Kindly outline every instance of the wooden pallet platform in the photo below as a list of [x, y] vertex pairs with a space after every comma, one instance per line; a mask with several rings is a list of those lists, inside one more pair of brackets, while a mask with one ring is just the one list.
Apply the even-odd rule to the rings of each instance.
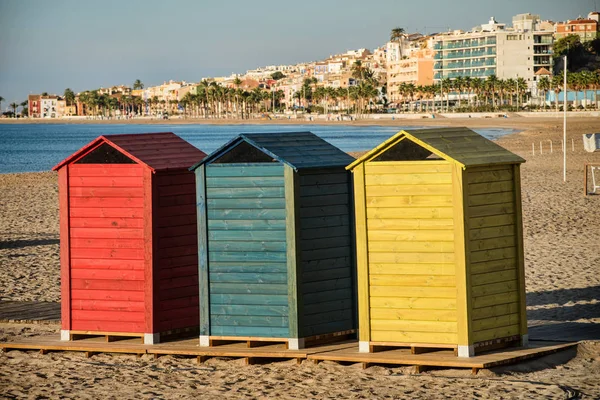
[[0, 343], [0, 347], [5, 351], [16, 350], [36, 350], [44, 354], [50, 351], [66, 351], [83, 352], [89, 357], [99, 353], [117, 353], [138, 355], [153, 354], [155, 358], [166, 355], [173, 355], [195, 357], [201, 362], [212, 357], [241, 358], [251, 365], [255, 360], [287, 359], [300, 361], [307, 359], [317, 363], [321, 361], [330, 361], [352, 363], [362, 363], [364, 368], [374, 364], [415, 366], [419, 372], [427, 367], [470, 368], [475, 373], [480, 369], [517, 363], [529, 359], [561, 351], [576, 346], [577, 342], [565, 343], [531, 342], [528, 348], [511, 348], [487, 353], [469, 358], [457, 358], [451, 349], [435, 351], [419, 354], [411, 354], [411, 349], [397, 349], [371, 353], [358, 353], [358, 342], [354, 341], [320, 345], [300, 350], [288, 350], [284, 344], [268, 344], [260, 347], [248, 348], [244, 342], [223, 345], [216, 347], [200, 347], [197, 339], [180, 340], [154, 345], [143, 345], [133, 338], [114, 342], [106, 342], [103, 337], [87, 338], [76, 341], [61, 341], [57, 335], [24, 339], [17, 342]]
[[192, 339], [180, 340], [153, 345], [145, 345], [140, 343], [139, 339], [125, 339], [115, 342], [106, 342], [104, 337], [89, 337], [74, 341], [61, 341], [58, 336], [46, 336], [23, 339], [17, 342], [0, 343], [0, 347], [5, 351], [14, 350], [36, 350], [44, 354], [51, 351], [63, 351], [84, 352], [88, 356], [100, 353], [117, 353], [141, 355], [148, 354], [153, 354], [155, 358], [165, 355], [173, 355], [197, 357], [200, 362], [212, 357], [243, 358], [249, 363], [256, 359], [295, 359], [300, 361], [306, 359], [309, 355], [319, 351], [332, 351], [357, 346], [355, 341], [323, 345], [301, 350], [288, 350], [286, 344], [281, 343], [269, 344], [249, 349], [244, 342], [225, 344], [215, 347], [200, 347], [197, 338]]
[[507, 348], [502, 350], [494, 351], [468, 358], [457, 357], [452, 349], [439, 350], [420, 354], [413, 354], [409, 348], [396, 349], [376, 352], [377, 353], [359, 353], [357, 347], [348, 348], [312, 354], [307, 357], [315, 362], [326, 361], [362, 363], [364, 368], [371, 364], [404, 365], [423, 367], [469, 368], [475, 373], [480, 369], [517, 363], [521, 361], [557, 352], [576, 346], [577, 342], [565, 343], [530, 342], [528, 347]]

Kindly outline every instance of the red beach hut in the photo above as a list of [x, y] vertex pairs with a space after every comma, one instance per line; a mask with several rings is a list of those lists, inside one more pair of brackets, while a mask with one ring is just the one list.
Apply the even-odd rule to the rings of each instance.
[[61, 281], [62, 313], [61, 340], [71, 340], [73, 335], [140, 336], [148, 344], [159, 343], [161, 336], [197, 329], [199, 325], [197, 239], [194, 173], [187, 169], [207, 155], [173, 133], [150, 133], [100, 136], [54, 167], [59, 177]]

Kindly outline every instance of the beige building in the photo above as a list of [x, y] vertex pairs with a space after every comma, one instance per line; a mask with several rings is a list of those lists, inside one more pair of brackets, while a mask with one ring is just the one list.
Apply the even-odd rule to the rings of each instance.
[[388, 101], [391, 103], [396, 103], [402, 100], [403, 95], [401, 91], [403, 85], [411, 84], [417, 86], [425, 86], [433, 84], [433, 68], [434, 60], [433, 37], [428, 37], [418, 34], [405, 35], [398, 40], [393, 42], [388, 42], [386, 46], [386, 68]]
[[531, 87], [537, 78], [536, 72], [543, 68], [547, 70], [552, 70], [552, 54], [553, 32], [532, 30], [527, 28], [537, 28], [539, 17], [534, 15], [526, 14], [520, 14], [514, 21], [519, 29], [511, 28], [507, 29], [503, 24], [499, 24], [492, 17], [488, 23], [470, 32], [457, 31], [436, 36], [434, 46], [435, 51], [434, 78], [437, 83], [441, 79], [450, 78], [465, 77], [486, 79], [490, 76], [494, 75], [501, 79], [509, 79], [524, 78]]

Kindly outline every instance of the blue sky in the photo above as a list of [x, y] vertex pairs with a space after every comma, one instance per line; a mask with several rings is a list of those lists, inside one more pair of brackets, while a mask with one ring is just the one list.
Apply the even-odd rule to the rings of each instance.
[[218, 1], [192, 0], [157, 1], [153, 0], [60, 0], [48, 1], [26, 0], [0, 0], [0, 95], [6, 99], [1, 105], [4, 110], [8, 102], [25, 100], [28, 94], [46, 92], [60, 94], [68, 87], [78, 91], [123, 84], [131, 85], [135, 79], [140, 79], [147, 85], [159, 84], [168, 79], [198, 81], [203, 77], [227, 75], [270, 64], [285, 64], [322, 59], [333, 54], [364, 47], [372, 49], [385, 43], [392, 28], [399, 26], [410, 32], [429, 33], [451, 29], [467, 29], [487, 21], [491, 15], [510, 26], [512, 15], [529, 12], [539, 14], [543, 19], [558, 20], [572, 19], [600, 7], [600, 0], [439, 0], [419, 1], [397, 0], [306, 0], [299, 2], [264, 0], [222, 0]]

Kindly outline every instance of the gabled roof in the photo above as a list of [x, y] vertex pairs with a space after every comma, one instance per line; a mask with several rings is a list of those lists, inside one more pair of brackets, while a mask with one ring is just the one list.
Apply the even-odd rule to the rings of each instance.
[[487, 165], [524, 163], [524, 159], [500, 146], [492, 141], [465, 127], [445, 128], [404, 130], [399, 132], [346, 167], [348, 169], [352, 169], [361, 163], [369, 161], [390, 149], [403, 140], [409, 140], [443, 159], [457, 163], [463, 167], [480, 166]]
[[287, 164], [296, 170], [310, 168], [345, 166], [355, 159], [351, 156], [310, 132], [290, 132], [288, 133], [269, 133], [241, 134], [190, 168], [192, 170], [204, 164], [210, 163], [243, 142], [247, 143], [280, 162]]
[[136, 162], [148, 166], [152, 171], [182, 169], [188, 168], [202, 158], [206, 157], [206, 153], [203, 152], [171, 132], [156, 133], [132, 134], [107, 135], [101, 136], [96, 139], [53, 167], [53, 170], [57, 170], [67, 164], [75, 161], [105, 142]]
[[538, 76], [543, 75], [552, 75], [552, 73], [547, 69], [543, 67], [541, 67], [538, 71], [533, 74]]

